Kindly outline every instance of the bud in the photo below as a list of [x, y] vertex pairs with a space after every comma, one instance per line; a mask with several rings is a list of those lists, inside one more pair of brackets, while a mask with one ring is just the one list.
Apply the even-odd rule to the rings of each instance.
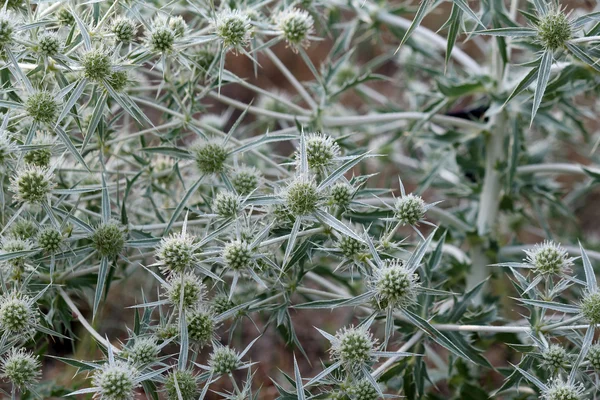
[[587, 360], [595, 371], [600, 372], [600, 343], [596, 343], [590, 347], [586, 357]]
[[213, 208], [215, 213], [220, 217], [225, 219], [234, 218], [237, 216], [241, 208], [241, 200], [239, 196], [232, 192], [222, 191], [217, 194], [214, 199], [213, 204]]
[[47, 199], [54, 187], [53, 176], [49, 169], [40, 167], [33, 165], [26, 165], [17, 171], [15, 176], [11, 178], [10, 190], [14, 193], [16, 198], [20, 201], [28, 203], [41, 203]]
[[353, 400], [375, 400], [379, 399], [379, 395], [376, 388], [373, 386], [369, 380], [364, 379], [352, 385], [349, 391], [351, 394]]
[[376, 301], [380, 308], [406, 308], [416, 302], [418, 283], [419, 279], [417, 275], [407, 270], [401, 260], [395, 259], [386, 262], [385, 266], [374, 270], [374, 278], [371, 283], [376, 295]]
[[136, 22], [129, 18], [119, 17], [112, 22], [111, 28], [111, 32], [115, 35], [115, 39], [119, 42], [126, 44], [130, 43], [135, 39], [137, 32], [137, 27]]
[[211, 311], [216, 315], [218, 315], [228, 311], [233, 308], [237, 304], [230, 300], [228, 296], [224, 294], [216, 295], [212, 300]]
[[121, 92], [126, 89], [130, 82], [129, 76], [129, 72], [126, 70], [116, 70], [111, 72], [111, 73], [107, 80], [111, 87], [117, 92]]
[[351, 260], [356, 258], [366, 251], [365, 245], [356, 239], [349, 236], [342, 236], [337, 243], [337, 247], [341, 252], [344, 257]]
[[94, 247], [102, 257], [113, 258], [120, 254], [124, 247], [125, 243], [125, 234], [122, 226], [117, 221], [111, 221], [107, 223], [104, 223], [97, 227], [91, 237], [92, 242]]
[[147, 40], [148, 44], [152, 51], [162, 53], [168, 52], [172, 50], [175, 40], [175, 34], [171, 28], [166, 25], [164, 21], [160, 20], [154, 23], [154, 25], [147, 35]]
[[572, 38], [572, 30], [567, 15], [562, 10], [558, 9], [552, 11], [541, 17], [537, 26], [537, 38], [544, 48], [550, 50], [556, 50], [565, 46], [566, 42]]
[[231, 180], [232, 185], [239, 194], [244, 196], [248, 195], [258, 188], [260, 181], [260, 174], [256, 168], [243, 166], [238, 169], [234, 171]]
[[37, 382], [41, 376], [41, 365], [37, 357], [31, 352], [27, 351], [23, 348], [17, 349], [12, 348], [2, 360], [2, 368], [3, 376], [9, 380], [13, 385], [22, 389]]
[[301, 216], [310, 214], [317, 210], [320, 200], [317, 186], [313, 179], [305, 177], [298, 177], [288, 185], [284, 193], [285, 204], [288, 210], [295, 216]]
[[228, 156], [228, 151], [225, 145], [212, 141], [201, 140], [195, 143], [192, 147], [192, 153], [195, 157], [197, 167], [200, 172], [204, 174], [218, 174], [225, 171], [225, 162]]
[[209, 365], [211, 368], [214, 375], [223, 375], [228, 374], [234, 371], [240, 364], [239, 356], [236, 351], [228, 347], [222, 346], [224, 347], [216, 347], [210, 357], [209, 361]]
[[18, 292], [11, 292], [0, 297], [0, 330], [11, 335], [26, 335], [28, 336], [32, 334], [38, 321], [38, 315], [36, 310], [29, 297]]
[[223, 250], [222, 254], [226, 267], [235, 270], [240, 270], [252, 267], [252, 259], [253, 253], [248, 243], [240, 240], [234, 240], [226, 245]]
[[559, 379], [549, 381], [548, 389], [543, 392], [542, 397], [545, 400], [584, 400], [583, 393], [584, 389], [582, 384], [577, 385], [569, 383], [566, 383]]
[[534, 267], [534, 272], [543, 275], [559, 275], [569, 270], [573, 265], [573, 259], [568, 257], [568, 252], [558, 244], [551, 241], [546, 241], [540, 245], [536, 245], [533, 249], [524, 251], [527, 256], [525, 262]]
[[187, 370], [174, 370], [169, 373], [165, 382], [165, 387], [167, 395], [167, 400], [196, 400], [198, 397], [198, 384], [196, 375], [194, 375], [193, 371]]
[[[181, 274], [171, 274], [168, 279], [168, 284], [166, 296], [172, 304], [179, 305], [182, 300], [183, 302], [183, 308], [187, 309], [199, 303], [203, 298], [206, 291], [206, 287], [198, 277], [192, 272]], [[181, 292], [183, 286], [183, 299]]]
[[395, 205], [395, 218], [404, 225], [415, 225], [424, 217], [426, 208], [425, 203], [421, 197], [412, 194], [408, 194], [397, 199]]
[[28, 151], [23, 158], [25, 163], [33, 165], [40, 167], [49, 167], [51, 160], [52, 152], [51, 148], [47, 147], [42, 147], [32, 150]]
[[173, 31], [176, 38], [179, 38], [184, 36], [187, 30], [187, 24], [184, 19], [180, 16], [175, 16], [177, 17], [171, 17], [169, 18], [169, 22], [168, 24], [171, 30]]
[[330, 351], [333, 359], [341, 361], [347, 369], [359, 368], [363, 364], [369, 362], [372, 358], [371, 354], [374, 349], [375, 343], [370, 332], [363, 328], [358, 328], [350, 327], [349, 329], [345, 328], [337, 332]]
[[[328, 167], [334, 164], [335, 160], [340, 154], [340, 149], [336, 142], [328, 135], [320, 134], [311, 134], [306, 137], [306, 153], [309, 169], [318, 170]], [[301, 156], [300, 152], [296, 152], [296, 158], [299, 165]]]
[[593, 292], [585, 295], [580, 305], [581, 309], [581, 313], [586, 319], [590, 324], [595, 325], [600, 324], [600, 292]]
[[57, 13], [56, 16], [61, 26], [67, 26], [69, 27], [74, 25], [76, 21], [75, 20], [75, 19], [71, 13], [67, 8], [60, 8]]
[[60, 52], [62, 48], [62, 43], [60, 39], [57, 34], [52, 32], [53, 33], [45, 33], [39, 36], [38, 43], [38, 49], [39, 53], [45, 56], [54, 56]]
[[135, 381], [135, 378], [138, 373], [137, 369], [128, 363], [117, 359], [114, 363], [109, 363], [102, 365], [101, 369], [97, 370], [94, 374], [92, 379], [92, 383], [98, 390], [101, 399], [112, 400], [130, 400], [134, 398], [135, 394], [135, 390], [138, 385]]
[[134, 365], [141, 366], [149, 364], [155, 361], [160, 353], [160, 349], [155, 338], [151, 337], [146, 338], [136, 338], [134, 343], [132, 347], [128, 349], [124, 349], [127, 357], [130, 362]]
[[240, 49], [244, 47], [250, 39], [252, 31], [252, 27], [250, 20], [246, 14], [237, 9], [233, 10], [227, 9], [218, 13], [214, 25], [215, 34], [222, 40], [224, 48], [229, 49]]
[[568, 355], [565, 349], [561, 346], [557, 344], [551, 344], [542, 354], [542, 364], [552, 371], [556, 371], [564, 367], [567, 363], [568, 359]]
[[179, 332], [179, 327], [175, 324], [167, 324], [165, 325], [161, 325], [156, 328], [156, 334], [159, 339], [163, 340], [167, 340], [178, 337]]
[[209, 311], [202, 307], [198, 307], [193, 311], [186, 313], [186, 318], [188, 334], [189, 338], [201, 347], [202, 347], [210, 343], [213, 337], [215, 325], [213, 314]]
[[112, 62], [110, 56], [102, 50], [96, 50], [98, 49], [85, 52], [82, 56], [80, 61], [83, 68], [84, 76], [89, 80], [100, 83], [111, 76], [112, 72]]
[[45, 124], [52, 124], [56, 119], [59, 112], [59, 105], [52, 94], [47, 91], [38, 91], [38, 92], [31, 94], [25, 103], [25, 110], [28, 116], [30, 116], [34, 121]]
[[181, 235], [172, 235], [162, 239], [160, 244], [156, 251], [155, 255], [165, 273], [181, 273], [194, 267], [196, 263], [194, 240], [192, 236], [180, 234]]
[[337, 183], [331, 188], [330, 192], [329, 203], [332, 205], [344, 208], [348, 207], [352, 198], [354, 190], [351, 186], [345, 183]]
[[306, 46], [308, 42], [308, 36], [313, 32], [314, 21], [307, 11], [295, 8], [291, 8], [280, 12], [277, 18], [277, 25], [278, 29], [289, 45], [295, 48], [302, 46]]
[[50, 227], [42, 230], [39, 234], [37, 240], [39, 247], [47, 253], [52, 254], [57, 253], [60, 249], [64, 240], [61, 232], [54, 228]]

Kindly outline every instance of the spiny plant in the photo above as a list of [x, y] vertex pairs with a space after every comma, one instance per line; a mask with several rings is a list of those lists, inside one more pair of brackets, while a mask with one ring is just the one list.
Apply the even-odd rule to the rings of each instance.
[[373, 400], [378, 398], [579, 400], [597, 398], [600, 379], [600, 343], [595, 339], [600, 319], [600, 295], [594, 265], [600, 260], [599, 245], [588, 222], [600, 173], [597, 161], [600, 69], [600, 9], [552, 0], [513, 0], [389, 2], [368, 0], [230, 1], [149, 0], [45, 1], [5, 0], [0, 2], [0, 355], [1, 397], [11, 399], [86, 397], [106, 400], [157, 399], [179, 400], [280, 398]]

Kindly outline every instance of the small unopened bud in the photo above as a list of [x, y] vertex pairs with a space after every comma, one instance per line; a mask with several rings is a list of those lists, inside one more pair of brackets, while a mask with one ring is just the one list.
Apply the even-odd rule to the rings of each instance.
[[352, 399], [357, 400], [375, 400], [379, 399], [379, 395], [377, 390], [369, 380], [364, 379], [352, 385], [349, 391], [352, 395]]
[[195, 266], [196, 260], [194, 242], [194, 238], [188, 235], [173, 235], [163, 238], [155, 254], [158, 260], [162, 265], [162, 269], [167, 273], [181, 273], [186, 271]]
[[251, 193], [258, 188], [260, 181], [260, 173], [255, 168], [251, 167], [242, 167], [233, 172], [231, 179], [232, 184], [236, 191], [241, 195], [247, 195]]
[[84, 76], [92, 81], [100, 83], [111, 76], [112, 72], [112, 62], [110, 56], [102, 50], [91, 50], [83, 54], [80, 61], [83, 68]]
[[38, 50], [40, 54], [47, 56], [53, 56], [59, 53], [62, 47], [62, 43], [60, 39], [56, 33], [46, 33], [39, 36], [38, 42]]
[[101, 398], [109, 400], [129, 400], [134, 398], [135, 389], [138, 386], [135, 381], [135, 378], [138, 373], [136, 368], [124, 361], [117, 360], [113, 363], [104, 364], [101, 368], [94, 373], [92, 380], [93, 385], [97, 388]]
[[135, 342], [131, 348], [126, 349], [126, 354], [130, 362], [134, 365], [141, 366], [146, 365], [155, 361], [160, 353], [160, 349], [155, 338], [151, 337], [146, 338], [136, 338]]
[[568, 355], [564, 347], [557, 344], [551, 344], [549, 348], [542, 352], [542, 357], [543, 363], [546, 367], [552, 371], [556, 371], [565, 366], [568, 360]]
[[164, 21], [160, 21], [154, 25], [148, 34], [147, 37], [148, 44], [152, 50], [156, 52], [163, 53], [171, 51], [173, 47], [175, 40], [175, 32], [168, 26], [164, 24]]
[[595, 371], [600, 372], [600, 343], [596, 343], [590, 347], [586, 357], [592, 367]]
[[115, 35], [115, 39], [119, 42], [127, 44], [134, 40], [137, 32], [137, 26], [135, 22], [131, 19], [127, 18], [119, 17], [112, 22], [111, 28], [111, 32]]
[[192, 153], [195, 157], [196, 161], [196, 165], [199, 171], [204, 174], [219, 174], [225, 170], [225, 162], [228, 156], [228, 150], [224, 145], [217, 142], [203, 140], [196, 143], [192, 146]]
[[59, 105], [57, 101], [51, 93], [47, 91], [40, 91], [30, 95], [25, 102], [25, 110], [28, 116], [30, 116], [34, 121], [46, 124], [50, 124], [56, 120], [59, 110]]
[[174, 370], [169, 373], [165, 382], [165, 388], [167, 396], [167, 400], [196, 400], [198, 397], [198, 384], [196, 375], [191, 370]]
[[226, 267], [235, 270], [239, 270], [251, 267], [253, 253], [248, 243], [244, 241], [236, 240], [229, 243], [224, 247], [223, 251], [222, 256], [224, 260]]
[[384, 267], [374, 270], [374, 280], [371, 282], [375, 292], [377, 304], [383, 309], [388, 307], [397, 308], [404, 308], [415, 303], [417, 295], [417, 288], [419, 287], [418, 276], [405, 268], [402, 260], [389, 260]]
[[42, 230], [39, 234], [37, 240], [39, 247], [47, 253], [53, 254], [59, 251], [63, 243], [64, 239], [62, 233], [58, 230], [54, 228], [50, 227]]
[[[205, 285], [202, 282], [194, 273], [189, 272], [184, 274], [171, 274], [168, 279], [167, 297], [172, 304], [179, 305], [182, 301], [183, 308], [189, 308], [196, 305], [203, 299], [206, 289]], [[182, 286], [183, 288], [183, 295], [182, 292]]]
[[97, 227], [91, 237], [92, 242], [94, 247], [102, 257], [107, 257], [112, 258], [120, 254], [124, 247], [125, 243], [125, 234], [122, 226], [118, 223], [114, 221], [110, 221], [109, 223], [104, 223]]
[[586, 319], [590, 324], [595, 325], [600, 324], [600, 292], [596, 291], [597, 292], [592, 292], [585, 295], [580, 305], [581, 309], [581, 313]]
[[186, 313], [186, 318], [188, 334], [189, 338], [201, 347], [205, 346], [211, 342], [215, 328], [215, 323], [213, 314], [208, 310], [202, 307], [199, 307], [194, 310]]
[[288, 210], [295, 216], [301, 216], [310, 214], [317, 210], [320, 200], [318, 189], [316, 183], [312, 179], [300, 177], [290, 183], [284, 193], [285, 204]]
[[235, 370], [240, 364], [239, 356], [236, 351], [228, 347], [216, 347], [210, 357], [209, 361], [209, 365], [216, 376], [221, 375], [228, 374]]
[[224, 48], [242, 49], [248, 42], [252, 32], [252, 26], [247, 15], [241, 11], [236, 9], [234, 10], [227, 9], [220, 12], [217, 16], [214, 25], [215, 33], [222, 40]]
[[213, 209], [216, 214], [220, 217], [226, 219], [231, 218], [235, 218], [238, 214], [240, 210], [241, 206], [241, 200], [239, 196], [231, 192], [224, 191], [218, 193], [215, 197], [213, 204]]
[[348, 329], [346, 328], [337, 332], [335, 340], [332, 344], [330, 351], [333, 358], [340, 361], [348, 368], [360, 368], [361, 365], [371, 360], [372, 356], [371, 354], [374, 349], [375, 343], [370, 332], [365, 329], [352, 327]]
[[307, 11], [294, 8], [281, 11], [277, 18], [277, 26], [282, 35], [291, 47], [298, 48], [296, 47], [305, 46], [308, 42], [308, 36], [313, 32], [314, 21]]
[[425, 203], [421, 197], [412, 194], [408, 194], [397, 199], [395, 205], [395, 218], [404, 225], [415, 225], [424, 217], [426, 208], [425, 207]]

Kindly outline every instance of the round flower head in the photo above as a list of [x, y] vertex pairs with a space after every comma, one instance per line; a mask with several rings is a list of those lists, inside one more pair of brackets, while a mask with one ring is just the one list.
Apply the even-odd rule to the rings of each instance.
[[15, 176], [11, 178], [10, 190], [14, 193], [16, 198], [20, 201], [28, 203], [40, 203], [46, 200], [55, 186], [53, 180], [53, 174], [49, 169], [32, 165], [26, 165], [17, 171]]
[[[306, 137], [306, 154], [309, 167], [314, 170], [319, 170], [327, 167], [333, 164], [340, 153], [340, 149], [336, 142], [328, 135], [320, 134], [311, 134]], [[297, 151], [296, 156], [299, 165], [301, 155]]]
[[38, 92], [31, 94], [27, 99], [25, 103], [25, 110], [28, 116], [30, 116], [34, 121], [45, 124], [52, 124], [56, 119], [59, 112], [59, 105], [57, 101], [51, 93], [47, 91], [38, 91]]
[[164, 20], [160, 19], [154, 22], [152, 29], [148, 32], [147, 36], [147, 40], [148, 44], [152, 51], [162, 53], [168, 52], [172, 50], [175, 40], [175, 32], [166, 24]]
[[92, 242], [94, 247], [102, 257], [112, 258], [120, 254], [124, 247], [125, 243], [125, 234], [122, 226], [117, 221], [110, 221], [110, 222], [99, 225], [94, 232], [91, 237]]
[[241, 195], [245, 196], [251, 193], [259, 187], [260, 181], [260, 173], [256, 168], [244, 166], [234, 171], [231, 178], [231, 182], [236, 191]]
[[131, 364], [141, 366], [154, 362], [157, 358], [160, 352], [160, 347], [159, 347], [156, 339], [152, 337], [143, 338], [136, 338], [134, 344], [124, 352]]
[[50, 147], [40, 147], [42, 148], [37, 148], [29, 151], [25, 154], [23, 158], [26, 163], [40, 167], [49, 167], [50, 165], [52, 155], [52, 151]]
[[330, 192], [330, 196], [329, 200], [330, 204], [343, 208], [348, 207], [352, 198], [354, 190], [351, 186], [345, 183], [337, 183], [331, 187]]
[[179, 333], [179, 328], [177, 324], [168, 324], [164, 325], [161, 325], [156, 328], [156, 335], [159, 339], [163, 340], [167, 340], [172, 339], [177, 337]]
[[249, 268], [251, 269], [253, 252], [249, 245], [246, 241], [238, 240], [234, 240], [226, 245], [223, 250], [222, 255], [226, 267], [235, 270], [239, 270]]
[[173, 235], [162, 239], [160, 244], [156, 251], [155, 255], [164, 273], [182, 273], [194, 267], [196, 263], [196, 258], [195, 253], [196, 249], [194, 245], [194, 237], [185, 234]]
[[337, 247], [341, 252], [344, 257], [348, 259], [354, 259], [362, 254], [366, 251], [365, 245], [356, 239], [349, 236], [342, 236], [337, 243]]
[[178, 16], [174, 16], [176, 17], [170, 17], [169, 20], [168, 24], [171, 29], [174, 33], [175, 37], [179, 38], [184, 36], [187, 30], [187, 24], [183, 18], [184, 17]]
[[285, 204], [288, 210], [295, 216], [301, 216], [310, 214], [317, 210], [320, 201], [320, 197], [316, 183], [312, 179], [302, 176], [297, 178], [289, 184], [284, 193]]
[[61, 232], [53, 227], [49, 227], [42, 230], [39, 234], [37, 238], [37, 242], [39, 247], [47, 253], [53, 254], [59, 251], [62, 245], [64, 240]]
[[131, 18], [118, 17], [112, 22], [111, 27], [111, 32], [115, 35], [115, 39], [119, 42], [127, 44], [131, 42], [135, 39], [137, 32], [137, 24]]
[[111, 72], [111, 73], [107, 80], [111, 87], [117, 92], [121, 92], [128, 87], [130, 81], [129, 72], [126, 70], [116, 70]]
[[374, 277], [371, 284], [376, 294], [376, 301], [380, 308], [384, 309], [389, 307], [394, 308], [405, 308], [415, 303], [417, 295], [417, 290], [419, 286], [418, 279], [418, 275], [412, 273], [405, 268], [404, 264], [401, 260], [395, 259], [387, 261], [385, 265], [381, 268], [374, 270]]
[[165, 388], [167, 396], [167, 400], [196, 400], [198, 397], [198, 385], [197, 378], [193, 371], [187, 370], [179, 370], [177, 369], [170, 372], [167, 376], [165, 383]]
[[100, 83], [111, 76], [112, 72], [112, 61], [109, 55], [105, 52], [101, 50], [96, 49], [85, 52], [81, 57], [80, 61], [83, 68], [84, 76], [89, 80]]
[[586, 356], [587, 361], [589, 362], [591, 366], [596, 372], [600, 372], [600, 343], [596, 343], [590, 347]]
[[587, 293], [584, 297], [580, 305], [581, 309], [581, 313], [586, 319], [589, 323], [593, 325], [600, 324], [600, 292], [596, 291], [596, 292]]
[[130, 364], [121, 360], [117, 360], [113, 363], [106, 363], [94, 373], [92, 380], [94, 387], [98, 388], [99, 398], [105, 400], [133, 400], [135, 397], [135, 390], [138, 385], [136, 379], [138, 373], [137, 369]]
[[353, 400], [375, 400], [379, 399], [379, 395], [376, 388], [373, 386], [369, 380], [364, 379], [358, 382], [351, 386], [349, 391], [351, 394]]
[[359, 71], [355, 64], [348, 62], [346, 62], [338, 68], [334, 76], [333, 81], [337, 87], [342, 87], [358, 78], [359, 74]]
[[342, 362], [346, 368], [351, 369], [360, 368], [362, 364], [366, 363], [372, 360], [372, 355], [376, 342], [373, 340], [372, 335], [367, 329], [350, 327], [349, 329], [345, 328], [337, 332], [330, 351], [332, 358]]
[[542, 364], [552, 371], [556, 371], [562, 368], [564, 368], [568, 360], [568, 355], [565, 349], [561, 346], [557, 344], [551, 344], [549, 348], [542, 352]]
[[76, 23], [75, 19], [71, 13], [67, 8], [62, 8], [57, 11], [56, 16], [58, 20], [60, 25], [65, 26], [72, 26]]
[[540, 245], [536, 245], [533, 249], [524, 251], [527, 256], [525, 262], [533, 266], [536, 273], [543, 275], [558, 275], [563, 273], [569, 271], [573, 264], [573, 259], [569, 257], [568, 252], [558, 244], [551, 241], [546, 241]]
[[228, 151], [225, 145], [216, 142], [202, 140], [192, 145], [192, 153], [195, 157], [197, 169], [204, 174], [218, 174], [225, 171], [225, 162], [228, 156]]
[[[181, 274], [171, 274], [168, 279], [168, 285], [166, 293], [166, 296], [172, 304], [179, 305], [182, 300], [183, 303], [183, 307], [187, 309], [199, 303], [203, 298], [206, 291], [206, 287], [198, 277], [193, 272]], [[183, 288], [183, 298], [182, 295], [182, 286]]]
[[241, 198], [236, 194], [231, 192], [223, 191], [217, 194], [214, 199], [213, 204], [213, 209], [216, 214], [221, 218], [227, 219], [230, 218], [235, 218], [238, 214], [241, 208]]
[[408, 194], [397, 199], [395, 205], [395, 218], [404, 225], [415, 225], [424, 217], [426, 209], [425, 203], [421, 197], [412, 194]]
[[36, 355], [22, 348], [18, 349], [13, 348], [4, 357], [2, 361], [2, 375], [10, 381], [15, 387], [24, 388], [35, 383], [40, 379], [41, 373], [41, 365]]
[[11, 292], [0, 297], [0, 331], [14, 335], [31, 335], [33, 332], [38, 322], [38, 314], [33, 303], [29, 297], [18, 292]]
[[214, 297], [211, 302], [211, 311], [216, 315], [221, 314], [229, 310], [235, 306], [235, 303], [231, 300], [230, 300], [228, 296], [224, 294], [221, 294]]
[[545, 400], [582, 400], [586, 397], [583, 396], [584, 387], [580, 384], [578, 385], [564, 382], [559, 379], [554, 379], [549, 382], [548, 387], [542, 394], [542, 398]]
[[14, 22], [14, 17], [8, 12], [4, 11], [0, 11], [0, 48], [11, 45], [13, 41], [14, 32], [15, 30]]
[[555, 9], [541, 17], [537, 26], [537, 38], [544, 48], [550, 50], [556, 50], [564, 46], [568, 40], [570, 40], [572, 36], [572, 30], [567, 16], [561, 9]]
[[313, 32], [314, 21], [307, 11], [295, 8], [291, 8], [280, 12], [277, 18], [277, 26], [282, 35], [288, 43], [294, 48], [301, 46], [306, 46], [308, 42], [308, 36]]
[[14, 238], [22, 239], [23, 240], [32, 239], [37, 233], [39, 229], [37, 224], [31, 220], [27, 219], [20, 219], [15, 222], [9, 229], [9, 235]]
[[186, 318], [188, 333], [189, 338], [201, 347], [210, 343], [214, 333], [215, 327], [214, 315], [208, 310], [203, 307], [197, 307], [197, 308], [187, 313]]
[[45, 56], [53, 56], [60, 53], [62, 47], [62, 43], [60, 39], [57, 34], [52, 32], [53, 33], [45, 33], [41, 35], [38, 39], [38, 45], [37, 45], [39, 53]]
[[214, 23], [215, 34], [222, 40], [224, 48], [229, 49], [240, 49], [244, 47], [250, 39], [252, 32], [252, 28], [251, 21], [245, 13], [237, 9], [234, 10], [226, 9], [219, 12]]
[[215, 376], [228, 374], [235, 370], [240, 364], [239, 356], [236, 351], [228, 347], [222, 346], [224, 347], [216, 347], [213, 352], [210, 356], [209, 362], [209, 366], [211, 367], [213, 373]]

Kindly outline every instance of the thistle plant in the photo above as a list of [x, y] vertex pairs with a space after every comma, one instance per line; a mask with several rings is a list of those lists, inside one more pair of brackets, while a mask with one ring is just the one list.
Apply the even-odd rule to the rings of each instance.
[[367, 400], [398, 397], [414, 399], [589, 399], [600, 395], [600, 295], [596, 275], [600, 261], [593, 199], [600, 177], [598, 150], [600, 7], [592, 2], [541, 0], [305, 1], [31, 1], [7, 0], [0, 5], [0, 317], [0, 398], [87, 397], [110, 400], [153, 399], [334, 399]]

